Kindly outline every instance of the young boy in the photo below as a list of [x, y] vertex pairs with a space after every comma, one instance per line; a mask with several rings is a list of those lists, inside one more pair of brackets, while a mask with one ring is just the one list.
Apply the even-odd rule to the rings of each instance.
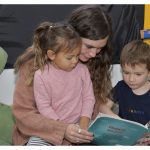
[[122, 69], [123, 80], [117, 83], [113, 90], [113, 97], [115, 102], [117, 101], [119, 105], [119, 116], [122, 118], [134, 121], [141, 123], [145, 125], [149, 120], [150, 122], [150, 108], [149, 110], [150, 102], [150, 83], [148, 79], [149, 79], [150, 75], [150, 46], [140, 40], [136, 40], [129, 43], [124, 47], [121, 53], [120, 62]]
[[[118, 82], [116, 86], [114, 87], [113, 92], [113, 101], [109, 100], [107, 104], [108, 105], [101, 105], [101, 106], [100, 110], [108, 114], [112, 115], [110, 112], [114, 102], [117, 102], [119, 106], [119, 117], [129, 120], [138, 122], [145, 125], [146, 123], [150, 121], [150, 108], [149, 110], [150, 104], [150, 80], [149, 82], [150, 76], [150, 46], [140, 40], [136, 40], [126, 44], [121, 53], [120, 60], [120, 62], [122, 69], [123, 80]], [[137, 145], [149, 145], [150, 143], [150, 135], [146, 135], [146, 136], [138, 141]]]

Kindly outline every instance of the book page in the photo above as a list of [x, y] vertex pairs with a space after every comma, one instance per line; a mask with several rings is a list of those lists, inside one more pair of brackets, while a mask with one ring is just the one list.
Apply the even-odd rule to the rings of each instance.
[[99, 145], [134, 145], [138, 139], [142, 138], [147, 132], [148, 130], [144, 125], [131, 121], [123, 119], [116, 118], [103, 114], [100, 113], [96, 118], [91, 124], [88, 130], [94, 134], [94, 139], [92, 142], [92, 144]]
[[112, 116], [106, 114], [100, 113], [99, 113], [93, 122], [91, 122], [90, 126], [98, 119], [96, 118], [105, 117], [112, 118], [117, 120], [121, 120], [126, 122], [130, 122], [131, 123], [136, 124], [147, 129], [148, 129], [148, 125], [147, 127], [148, 122], [146, 125], [141, 124], [137, 122], [133, 121], [120, 118], [116, 118]]

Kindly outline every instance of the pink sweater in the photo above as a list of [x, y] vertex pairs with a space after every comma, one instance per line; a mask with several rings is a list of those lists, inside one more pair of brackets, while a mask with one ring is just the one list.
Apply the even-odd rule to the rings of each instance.
[[46, 66], [45, 65], [44, 72], [39, 71], [41, 70], [36, 71], [34, 78], [34, 94], [37, 106], [41, 114], [51, 119], [58, 120], [68, 123], [76, 123], [80, 120], [78, 119], [82, 116], [85, 116], [91, 118], [95, 101], [92, 84], [90, 77], [89, 71], [85, 65], [79, 63], [72, 71], [68, 72], [54, 68], [52, 65]]
[[17, 76], [16, 84], [14, 93], [13, 108], [13, 113], [15, 117], [15, 124], [13, 132], [13, 144], [16, 145], [23, 145], [30, 139], [28, 138], [34, 135], [35, 136], [40, 137], [48, 142], [53, 144], [56, 145], [67, 145], [70, 143], [64, 139], [65, 132], [68, 125], [69, 124], [60, 121], [56, 121], [52, 119], [49, 119], [40, 114], [36, 106], [34, 97], [33, 92], [33, 86], [29, 86], [25, 83], [28, 77], [29, 71], [30, 73], [33, 67], [34, 61], [33, 59], [26, 63], [21, 67]]

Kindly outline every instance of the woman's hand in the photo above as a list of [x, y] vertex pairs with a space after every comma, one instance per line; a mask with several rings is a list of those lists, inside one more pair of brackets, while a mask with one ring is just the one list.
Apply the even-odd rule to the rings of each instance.
[[65, 133], [65, 139], [71, 142], [72, 143], [77, 144], [86, 143], [90, 143], [93, 139], [93, 134], [89, 132], [86, 130], [80, 128], [79, 125], [73, 124], [72, 124], [68, 125], [68, 126]]

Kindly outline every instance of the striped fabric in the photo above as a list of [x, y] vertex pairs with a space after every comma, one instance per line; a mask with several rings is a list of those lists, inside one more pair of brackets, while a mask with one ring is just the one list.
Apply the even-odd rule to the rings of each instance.
[[30, 137], [30, 138], [27, 144], [25, 145], [28, 146], [53, 146], [53, 145], [38, 137]]

